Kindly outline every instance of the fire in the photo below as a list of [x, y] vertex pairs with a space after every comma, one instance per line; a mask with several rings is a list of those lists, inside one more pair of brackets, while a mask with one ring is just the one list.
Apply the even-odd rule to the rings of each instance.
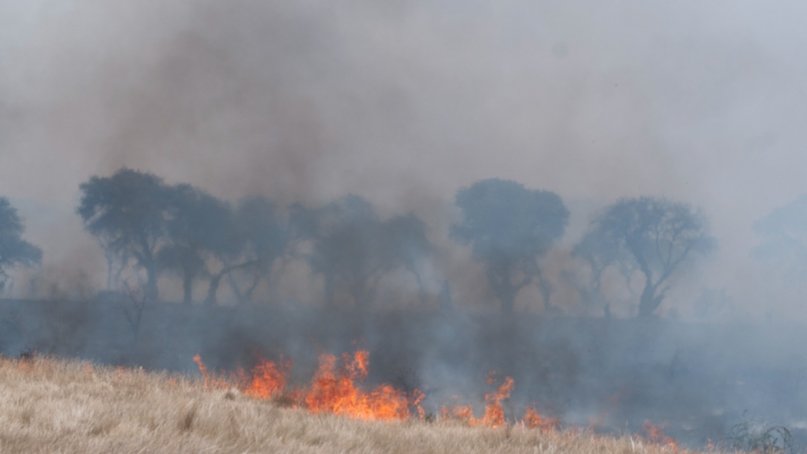
[[[506, 424], [505, 414], [502, 402], [510, 397], [515, 383], [512, 377], [506, 377], [501, 385], [493, 392], [485, 394], [484, 399], [486, 403], [484, 413], [481, 418], [475, 418], [471, 405], [460, 405], [452, 407], [442, 407], [440, 413], [443, 418], [451, 418], [459, 420], [471, 426], [501, 427]], [[491, 373], [488, 378], [487, 383], [494, 384], [494, 379]]]
[[426, 412], [422, 405], [422, 403], [426, 396], [424, 392], [420, 391], [419, 389], [415, 389], [412, 394], [412, 406], [414, 407], [419, 419], [424, 421], [426, 417]]
[[225, 389], [231, 386], [230, 382], [224, 378], [218, 377], [209, 372], [200, 355], [194, 355], [193, 360], [203, 378], [203, 385], [205, 389]]
[[501, 403], [510, 397], [514, 384], [512, 377], [506, 377], [501, 386], [494, 392], [485, 395], [486, 406], [484, 415], [481, 424], [490, 427], [499, 427], [505, 424], [505, 418], [504, 409]]
[[[363, 420], [406, 420], [414, 416], [425, 421], [426, 412], [422, 405], [426, 396], [422, 391], [415, 389], [409, 394], [388, 384], [382, 384], [366, 391], [361, 385], [369, 373], [369, 353], [362, 349], [350, 354], [344, 354], [339, 360], [335, 355], [325, 354], [320, 356], [317, 370], [310, 384], [299, 388], [289, 389], [287, 379], [291, 366], [291, 361], [276, 363], [262, 358], [248, 373], [240, 370], [228, 376], [219, 376], [210, 372], [198, 354], [193, 357], [207, 389], [220, 389], [236, 386], [247, 396], [259, 399], [277, 399], [297, 408], [303, 408], [314, 413], [330, 413]], [[471, 405], [459, 405], [440, 408], [440, 416], [446, 419], [455, 419], [471, 426], [501, 427], [507, 424], [503, 402], [510, 398], [516, 382], [510, 377], [505, 377], [502, 383], [493, 391], [484, 395], [485, 407], [483, 415], [477, 418]], [[536, 409], [527, 408], [522, 421], [527, 428], [550, 429], [557, 427], [557, 420], [543, 416]], [[491, 374], [488, 378], [488, 384], [495, 385], [495, 377]]]
[[290, 367], [290, 363], [284, 364], [282, 368], [271, 361], [263, 359], [251, 370], [251, 376], [243, 392], [248, 396], [261, 399], [268, 399], [281, 394], [284, 390], [286, 383], [286, 372]]
[[547, 417], [541, 414], [533, 407], [526, 407], [522, 420], [523, 423], [527, 428], [545, 430], [553, 430], [557, 428], [558, 424], [558, 419]]
[[202, 375], [204, 381], [208, 378], [208, 371], [206, 366], [202, 360], [200, 355], [198, 354], [197, 354], [193, 356], [193, 360], [194, 362], [197, 366], [201, 375]]
[[673, 438], [665, 434], [665, 433], [661, 427], [653, 424], [650, 420], [644, 422], [643, 427], [647, 440], [652, 443], [672, 448], [674, 452], [678, 452], [679, 449], [677, 441]]
[[312, 412], [327, 412], [367, 420], [399, 420], [408, 419], [410, 400], [406, 394], [390, 385], [381, 385], [368, 392], [363, 391], [357, 387], [356, 381], [365, 379], [368, 373], [369, 355], [367, 351], [356, 351], [352, 358], [348, 355], [343, 357], [343, 366], [341, 370], [336, 370], [336, 357], [328, 354], [320, 356], [320, 363], [312, 384], [305, 396], [305, 407]]

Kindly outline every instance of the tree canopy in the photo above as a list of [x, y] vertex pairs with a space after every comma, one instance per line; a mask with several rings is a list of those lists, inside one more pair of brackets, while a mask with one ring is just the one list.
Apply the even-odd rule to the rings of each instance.
[[158, 297], [158, 254], [161, 244], [166, 240], [168, 220], [171, 212], [171, 189], [163, 183], [162, 179], [152, 174], [124, 168], [109, 177], [94, 176], [79, 186], [82, 194], [77, 211], [84, 223], [85, 228], [98, 239], [103, 248], [128, 261], [129, 257], [133, 258], [137, 265], [145, 269], [147, 276], [147, 297], [155, 301]]
[[22, 239], [22, 235], [24, 231], [24, 226], [19, 216], [17, 211], [6, 198], [0, 197], [0, 286], [4, 286], [8, 277], [8, 270], [13, 267], [22, 266], [28, 267], [37, 265], [41, 262], [42, 256], [41, 249]]
[[168, 190], [170, 213], [166, 224], [167, 240], [158, 253], [161, 267], [178, 272], [183, 278], [183, 301], [189, 305], [192, 301], [193, 282], [198, 278], [212, 274], [209, 267], [211, 261], [216, 260], [224, 261], [239, 254], [243, 245], [237, 233], [233, 211], [229, 204], [199, 189], [187, 184], [182, 184]]
[[620, 200], [612, 205], [593, 222], [589, 231], [576, 249], [577, 253], [589, 258], [589, 262], [600, 268], [616, 264], [637, 268], [644, 278], [644, 286], [639, 303], [639, 316], [653, 315], [665, 298], [671, 279], [682, 265], [698, 256], [709, 252], [715, 247], [715, 241], [709, 234], [708, 225], [702, 214], [688, 205], [661, 198], [642, 197]]
[[432, 246], [426, 236], [425, 224], [413, 215], [399, 216], [383, 221], [379, 218], [371, 204], [361, 197], [350, 195], [313, 210], [297, 207], [294, 216], [298, 230], [311, 239], [313, 243], [309, 259], [311, 269], [325, 278], [326, 302], [332, 305], [337, 292], [348, 294], [355, 304], [366, 307], [373, 299], [380, 279], [386, 274], [397, 268], [403, 268], [412, 273], [422, 288], [422, 282], [418, 263], [430, 253]]
[[[291, 230], [287, 218], [282, 215], [272, 200], [263, 196], [251, 196], [241, 200], [235, 211], [235, 224], [238, 237], [242, 247], [242, 256], [240, 261], [231, 263], [223, 269], [230, 279], [231, 287], [240, 301], [251, 301], [254, 292], [262, 280], [271, 281], [275, 263], [289, 253], [291, 238]], [[236, 274], [247, 275], [248, 280], [245, 286], [239, 283]]]
[[552, 192], [540, 190], [531, 190], [516, 182], [499, 179], [486, 179], [478, 182], [458, 192], [456, 196], [456, 205], [461, 209], [461, 220], [452, 226], [452, 235], [460, 242], [471, 246], [474, 257], [485, 265], [488, 282], [492, 290], [500, 301], [505, 312], [512, 313], [516, 296], [523, 287], [532, 283], [534, 279], [542, 277], [539, 260], [563, 234], [568, 221], [569, 212], [558, 195]]

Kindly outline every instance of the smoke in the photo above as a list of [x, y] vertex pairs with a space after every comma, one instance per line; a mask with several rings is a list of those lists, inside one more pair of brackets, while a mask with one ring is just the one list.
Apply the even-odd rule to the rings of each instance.
[[[364, 195], [390, 212], [415, 210], [439, 231], [449, 223], [442, 214], [452, 193], [476, 179], [497, 176], [556, 191], [571, 205], [601, 206], [621, 196], [664, 195], [704, 207], [723, 246], [710, 268], [711, 286], [735, 288], [737, 294], [749, 294], [757, 284], [747, 255], [754, 240], [750, 224], [782, 201], [804, 192], [800, 171], [804, 85], [799, 54], [801, 34], [797, 3], [767, 7], [748, 2], [699, 3], [623, 2], [616, 6], [590, 2], [582, 6], [550, 2], [347, 2], [339, 5], [318, 1], [264, 3], [244, 0], [222, 4], [210, 1], [124, 4], [116, 2], [1, 2], [0, 131], [3, 193], [31, 203], [22, 207], [34, 235], [49, 252], [46, 261], [88, 262], [84, 248], [67, 248], [82, 234], [68, 207], [75, 206], [77, 185], [93, 174], [108, 174], [123, 165], [153, 171], [172, 181], [186, 181], [228, 198], [261, 192], [282, 201], [324, 201], [349, 192]], [[56, 211], [65, 218], [60, 234], [34, 226]], [[577, 213], [582, 225], [589, 215]]]
[[[80, 182], [127, 166], [156, 173], [172, 183], [188, 182], [232, 201], [247, 194], [266, 194], [283, 205], [296, 202], [318, 205], [352, 192], [370, 199], [384, 217], [412, 211], [424, 220], [441, 253], [430, 277], [433, 288], [450, 279], [455, 301], [481, 303], [490, 300], [479, 265], [448, 238], [454, 192], [480, 178], [501, 177], [558, 193], [572, 212], [570, 227], [546, 266], [553, 281], [561, 280], [562, 259], [598, 211], [617, 198], [643, 195], [664, 196], [702, 207], [721, 246], [711, 259], [690, 272], [670, 297], [676, 310], [688, 315], [702, 290], [723, 289], [732, 306], [730, 315], [804, 318], [798, 297], [781, 298], [770, 293], [769, 278], [749, 256], [757, 241], [752, 222], [805, 192], [804, 118], [807, 113], [802, 3], [767, 5], [749, 1], [668, 2], [442, 1], [227, 1], [0, 1], [0, 194], [11, 197], [26, 219], [28, 238], [45, 250], [44, 275], [63, 289], [73, 280], [103, 286], [103, 257], [74, 214]], [[423, 362], [420, 379], [444, 383], [457, 379], [457, 356], [482, 368], [482, 362], [457, 355], [478, 320], [453, 317], [424, 330], [444, 352], [413, 345], [411, 356]], [[589, 376], [592, 356], [561, 353], [584, 348], [565, 337], [548, 335], [544, 357], [568, 367], [568, 374], [546, 371], [533, 387], [560, 386], [570, 376]], [[309, 351], [310, 344], [286, 339], [286, 352]], [[366, 333], [373, 345], [387, 345], [380, 330]], [[675, 354], [639, 354], [660, 364]], [[569, 289], [560, 286], [555, 301], [571, 300]], [[338, 333], [317, 342], [350, 343]], [[620, 375], [623, 357], [607, 368], [615, 377]], [[530, 383], [528, 366], [516, 383]], [[612, 275], [604, 286], [623, 285]], [[539, 297], [525, 292], [522, 303]], [[667, 340], [686, 343], [677, 333]]]

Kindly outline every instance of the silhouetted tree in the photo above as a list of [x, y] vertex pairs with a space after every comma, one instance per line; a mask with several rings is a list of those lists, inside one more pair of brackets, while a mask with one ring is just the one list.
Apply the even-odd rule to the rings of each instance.
[[24, 228], [23, 224], [16, 210], [6, 198], [0, 197], [0, 288], [4, 287], [8, 277], [8, 269], [18, 266], [34, 266], [41, 262], [42, 254], [41, 250], [35, 246], [25, 241], [21, 238]]
[[432, 254], [434, 248], [427, 237], [425, 223], [412, 213], [396, 216], [384, 222], [381, 226], [381, 240], [382, 252], [385, 256], [381, 260], [389, 270], [394, 269], [400, 266], [409, 272], [415, 279], [418, 286], [421, 302], [425, 302], [426, 296], [426, 290], [421, 271], [422, 262]]
[[313, 247], [309, 259], [311, 270], [324, 276], [326, 305], [332, 306], [338, 289], [346, 289], [353, 298], [355, 303], [361, 306], [366, 305], [371, 297], [371, 290], [384, 271], [379, 261], [379, 255], [372, 252], [378, 249], [377, 238], [374, 231], [380, 221], [370, 203], [357, 196], [347, 196], [316, 210], [310, 218], [314, 218]]
[[518, 292], [537, 278], [543, 279], [538, 261], [562, 235], [567, 224], [569, 213], [558, 195], [548, 191], [528, 189], [516, 182], [499, 179], [486, 179], [459, 191], [456, 197], [456, 205], [461, 209], [462, 219], [452, 227], [452, 236], [462, 243], [470, 245], [475, 258], [484, 264], [489, 285], [493, 292], [500, 301], [504, 312], [511, 315]]
[[158, 254], [161, 266], [166, 269], [175, 271], [182, 277], [183, 303], [190, 304], [193, 300], [193, 285], [196, 279], [205, 276], [211, 276], [211, 287], [215, 278], [216, 289], [220, 278], [217, 274], [211, 274], [212, 261], [218, 260], [225, 261], [228, 257], [236, 256], [242, 248], [236, 230], [231, 207], [225, 202], [199, 189], [187, 184], [174, 186], [169, 192], [169, 218], [167, 224], [168, 242], [160, 249]]
[[651, 316], [661, 304], [669, 288], [670, 279], [682, 264], [713, 249], [715, 241], [708, 233], [707, 222], [701, 213], [684, 204], [656, 198], [643, 197], [632, 199], [624, 199], [615, 203], [593, 222], [590, 230], [579, 247], [579, 253], [589, 256], [588, 260], [600, 269], [627, 259], [644, 277], [644, 286], [639, 303], [639, 316]]
[[602, 291], [602, 283], [603, 275], [608, 267], [615, 267], [624, 278], [627, 286], [630, 288], [631, 279], [636, 270], [634, 261], [628, 252], [624, 249], [619, 247], [619, 243], [605, 237], [603, 229], [592, 229], [586, 233], [584, 237], [572, 250], [572, 256], [583, 260], [587, 264], [589, 269], [587, 284], [580, 282], [569, 274], [567, 278], [582, 296], [583, 302], [587, 304], [601, 306], [605, 311], [607, 303]]
[[126, 262], [131, 259], [146, 271], [147, 278], [146, 289], [146, 297], [154, 302], [158, 297], [158, 288], [157, 281], [159, 272], [157, 255], [160, 247], [166, 239], [168, 217], [170, 213], [170, 188], [166, 186], [160, 178], [152, 174], [123, 168], [110, 177], [95, 176], [80, 185], [82, 195], [78, 210], [86, 229], [97, 238], [106, 251], [110, 251]]
[[[253, 293], [263, 279], [271, 282], [273, 269], [277, 260], [287, 254], [290, 237], [289, 226], [270, 199], [262, 196], [254, 196], [243, 199], [236, 210], [236, 223], [240, 239], [243, 244], [242, 258], [238, 264], [230, 264], [229, 272], [230, 284], [240, 301], [251, 301]], [[246, 287], [242, 289], [237, 280], [233, 271], [238, 271], [249, 276], [249, 280]]]
[[754, 231], [763, 238], [763, 242], [754, 249], [753, 256], [757, 259], [777, 266], [782, 273], [786, 275], [788, 280], [800, 280], [807, 272], [807, 194], [790, 203], [773, 211], [759, 220], [754, 225]]
[[269, 277], [274, 261], [284, 253], [286, 241], [286, 226], [282, 224], [271, 201], [264, 197], [256, 196], [243, 199], [235, 211], [227, 203], [189, 185], [178, 185], [172, 192], [172, 214], [168, 229], [170, 241], [161, 251], [160, 255], [166, 265], [179, 271], [183, 278], [184, 302], [192, 303], [193, 280], [206, 275], [209, 281], [205, 303], [215, 304], [222, 279], [237, 271], [251, 272], [254, 278], [246, 290], [242, 291], [235, 281], [231, 280], [232, 287], [240, 301], [250, 299], [260, 280]]
[[311, 211], [297, 205], [293, 211], [294, 222], [299, 235], [307, 235], [312, 241], [312, 247], [307, 259], [312, 271], [324, 276], [326, 305], [332, 305], [338, 291], [346, 292], [359, 307], [366, 307], [372, 301], [381, 278], [394, 269], [401, 268], [413, 273], [422, 290], [422, 281], [419, 271], [419, 262], [432, 248], [426, 237], [425, 226], [415, 215], [398, 216], [386, 221], [380, 220], [370, 203], [360, 197], [351, 195]]

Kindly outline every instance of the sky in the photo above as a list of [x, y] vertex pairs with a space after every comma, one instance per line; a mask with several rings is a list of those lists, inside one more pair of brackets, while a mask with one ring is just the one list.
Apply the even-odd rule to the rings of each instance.
[[572, 209], [574, 227], [566, 238], [570, 242], [597, 209], [619, 198], [642, 195], [663, 196], [702, 207], [720, 244], [700, 284], [746, 295], [763, 292], [749, 253], [758, 240], [751, 227], [755, 220], [807, 192], [806, 168], [807, 68], [803, 2], [700, 1], [386, 1], [197, 1], [0, 0], [0, 194], [11, 198], [28, 222], [28, 237], [44, 249], [46, 265], [65, 269], [82, 262], [90, 269], [101, 258], [74, 212], [82, 180], [126, 166], [153, 172], [172, 182], [190, 182], [228, 199], [259, 192], [283, 201], [322, 202], [351, 192], [367, 197], [387, 213], [415, 211], [439, 232], [449, 222], [451, 201], [456, 190], [482, 178], [498, 177], [557, 192]]

